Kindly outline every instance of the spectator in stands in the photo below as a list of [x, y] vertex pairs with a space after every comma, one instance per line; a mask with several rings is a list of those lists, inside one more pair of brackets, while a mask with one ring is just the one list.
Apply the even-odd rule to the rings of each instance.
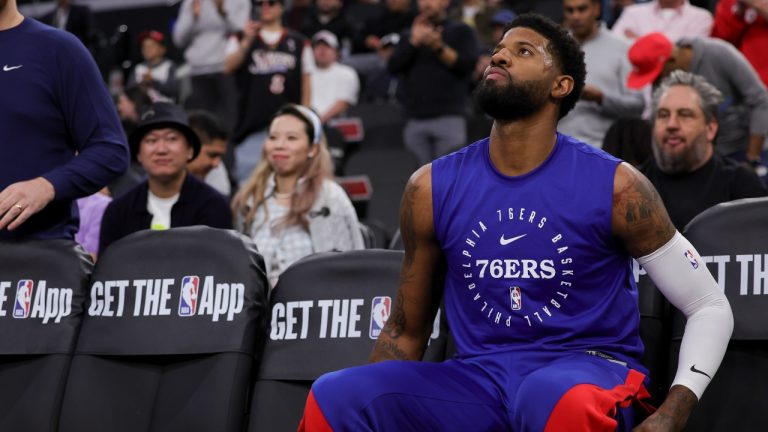
[[329, 120], [345, 112], [349, 106], [357, 104], [360, 88], [360, 82], [357, 74], [354, 69], [346, 65], [338, 63], [339, 53], [339, 42], [334, 34], [326, 30], [322, 30], [313, 36], [312, 41], [315, 62], [317, 67], [311, 74], [311, 106], [320, 116], [321, 121], [324, 125]]
[[768, 131], [768, 92], [755, 71], [742, 54], [730, 44], [719, 39], [707, 38], [681, 39], [675, 46], [662, 33], [651, 33], [637, 40], [629, 51], [629, 58], [634, 67], [628, 78], [628, 88], [640, 88], [668, 75], [672, 70], [681, 69], [702, 76], [723, 94], [724, 102], [720, 107], [718, 136], [716, 142], [716, 150], [722, 155], [729, 156], [739, 161], [747, 161], [757, 168], [762, 162], [762, 145]]
[[289, 9], [283, 14], [283, 24], [288, 28], [300, 32], [308, 14], [312, 6], [312, 0], [293, 0], [290, 5]]
[[688, 0], [654, 0], [647, 3], [639, 3], [625, 7], [612, 29], [615, 34], [630, 39], [634, 39], [653, 32], [663, 32], [671, 41], [676, 41], [684, 37], [702, 37], [709, 36], [713, 25], [713, 16], [708, 10], [691, 5]]
[[191, 78], [192, 92], [185, 104], [188, 109], [203, 109], [215, 113], [229, 131], [232, 126], [231, 121], [235, 116], [235, 105], [236, 94], [231, 78], [223, 74], [226, 48], [229, 35], [243, 31], [250, 12], [250, 0], [184, 0], [179, 10], [179, 15], [173, 30], [173, 41], [179, 48], [184, 49], [184, 56], [188, 65]]
[[747, 168], [714, 152], [713, 142], [718, 130], [717, 114], [719, 105], [723, 100], [720, 91], [700, 76], [677, 70], [663, 81], [653, 94], [653, 159], [647, 162], [641, 169], [658, 191], [676, 228], [681, 231], [693, 217], [715, 204], [741, 198], [766, 196], [767, 192], [757, 176]]
[[394, 50], [400, 39], [400, 35], [396, 33], [392, 33], [381, 38], [381, 47], [376, 53], [383, 62], [384, 67], [372, 70], [364, 77], [364, 85], [362, 88], [361, 100], [368, 102], [386, 102], [396, 103], [398, 96], [398, 76], [391, 73], [385, 66], [393, 54]]
[[116, 96], [116, 107], [126, 136], [130, 134], [137, 125], [140, 120], [140, 113], [147, 109], [152, 103], [151, 99], [141, 87], [137, 86], [128, 86]]
[[73, 34], [88, 48], [92, 48], [93, 42], [94, 20], [90, 7], [83, 5], [77, 5], [71, 0], [56, 0], [56, 4], [54, 9], [40, 18], [44, 23]]
[[404, 98], [403, 102], [408, 118], [404, 131], [405, 146], [415, 155], [419, 164], [425, 164], [466, 144], [466, 124], [464, 116], [467, 104], [468, 82], [478, 60], [479, 48], [474, 32], [468, 25], [445, 18], [449, 0], [418, 0], [420, 15], [416, 17], [410, 30], [405, 32], [388, 63], [390, 73], [402, 74], [401, 85]]
[[381, 5], [382, 10], [381, 14], [367, 21], [363, 31], [363, 44], [366, 50], [374, 52], [379, 50], [382, 46], [381, 40], [384, 36], [394, 33], [399, 34], [407, 29], [411, 27], [413, 20], [416, 16], [416, 12], [410, 0], [385, 0]]
[[755, 69], [766, 86], [768, 86], [768, 58], [765, 54], [765, 50], [768, 45], [768, 1], [762, 0], [720, 0], [715, 11], [715, 21], [712, 36], [726, 40], [736, 46]]
[[231, 186], [226, 168], [221, 160], [227, 152], [228, 142], [228, 135], [216, 117], [210, 112], [198, 110], [188, 113], [189, 125], [198, 137], [201, 143], [201, 150], [198, 156], [187, 164], [188, 171], [199, 180], [204, 181], [225, 196], [229, 196], [231, 192]]
[[238, 116], [232, 139], [236, 146], [235, 150], [236, 158], [235, 177], [240, 184], [245, 182], [260, 159], [270, 120], [279, 107], [286, 103], [294, 103], [309, 106], [311, 93], [310, 75], [315, 66], [309, 41], [300, 33], [284, 28], [282, 24], [283, 4], [281, 0], [256, 0], [253, 7], [259, 10], [259, 21], [249, 21], [241, 39], [231, 38], [225, 62], [225, 72], [234, 74], [238, 91]]
[[599, 19], [601, 11], [600, 0], [564, 0], [565, 27], [569, 30], [584, 51], [587, 70], [586, 84], [581, 94], [580, 100], [569, 114], [559, 122], [558, 130], [598, 148], [602, 146], [604, 136], [613, 122], [620, 117], [641, 117], [644, 105], [642, 92], [629, 90], [626, 86], [626, 80], [631, 68], [627, 56], [629, 45], [623, 39], [613, 35]]
[[381, 70], [386, 68], [386, 61], [382, 58], [390, 56], [385, 53], [381, 53], [384, 45], [382, 41], [385, 36], [393, 34], [399, 35], [411, 26], [416, 14], [416, 10], [411, 0], [386, 0], [379, 4], [378, 13], [368, 18], [363, 25], [357, 32], [358, 37], [354, 45], [355, 53], [347, 58], [343, 59], [344, 63], [354, 68], [360, 76], [365, 78], [372, 74], [381, 75]]
[[24, 16], [18, 11], [16, 0], [0, 0], [0, 54], [3, 64], [0, 73], [0, 197], [0, 240], [49, 239], [73, 239], [78, 225], [74, 200], [94, 193], [124, 172], [128, 162], [127, 146], [114, 105], [92, 56], [73, 35], [56, 29]]
[[142, 120], [129, 137], [132, 155], [141, 163], [148, 176], [147, 180], [112, 201], [103, 215], [99, 249], [103, 252], [111, 243], [137, 231], [146, 229], [163, 230], [182, 226], [203, 225], [225, 229], [232, 228], [232, 216], [226, 198], [188, 173], [187, 164], [200, 153], [201, 145], [197, 135], [188, 125], [187, 116], [181, 108], [175, 105], [161, 102], [154, 105], [142, 115]]
[[155, 101], [170, 100], [175, 102], [178, 97], [179, 87], [176, 77], [176, 66], [173, 61], [166, 57], [165, 34], [155, 30], [151, 30], [142, 33], [139, 37], [143, 61], [135, 66], [128, 78], [128, 86], [138, 85]]
[[301, 258], [314, 253], [335, 250], [341, 251], [363, 248], [363, 239], [355, 211], [345, 191], [331, 179], [332, 171], [331, 161], [319, 117], [311, 110], [302, 106], [289, 104], [277, 111], [270, 125], [268, 137], [263, 149], [263, 157], [247, 182], [234, 197], [233, 202], [237, 229], [252, 237], [264, 257], [268, 277], [273, 288], [279, 276], [290, 265]]
[[327, 30], [336, 35], [341, 44], [340, 50], [342, 54], [342, 58], [346, 58], [350, 53], [353, 36], [353, 28], [351, 24], [343, 13], [343, 5], [342, 0], [316, 0], [314, 7], [310, 9], [305, 18], [301, 31], [305, 36], [311, 36], [322, 30]]

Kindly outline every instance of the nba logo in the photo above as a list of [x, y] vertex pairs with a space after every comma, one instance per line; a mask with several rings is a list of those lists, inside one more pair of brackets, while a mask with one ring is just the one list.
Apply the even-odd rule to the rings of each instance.
[[687, 250], [684, 254], [694, 269], [698, 269], [699, 265], [699, 264], [693, 253], [689, 250]]
[[369, 336], [372, 339], [377, 339], [390, 315], [391, 302], [391, 298], [387, 296], [380, 296], [374, 298], [372, 302], [371, 317]]
[[514, 287], [510, 287], [511, 309], [516, 311], [521, 309], [522, 305], [522, 301], [521, 290], [519, 287], [515, 286]]
[[181, 292], [179, 304], [178, 315], [184, 317], [193, 316], [196, 312], [199, 288], [199, 276], [186, 276], [182, 279]]
[[21, 319], [27, 318], [29, 316], [32, 293], [34, 284], [32, 280], [19, 280], [17, 287], [16, 298], [13, 311], [13, 317]]

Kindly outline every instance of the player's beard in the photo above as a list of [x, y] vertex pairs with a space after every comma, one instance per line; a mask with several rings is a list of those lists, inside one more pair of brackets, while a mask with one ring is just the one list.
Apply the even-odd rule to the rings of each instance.
[[509, 81], [505, 84], [483, 79], [475, 92], [475, 100], [479, 107], [488, 115], [496, 120], [513, 121], [530, 117], [544, 106], [549, 96], [547, 83], [536, 81], [516, 81], [510, 77]]

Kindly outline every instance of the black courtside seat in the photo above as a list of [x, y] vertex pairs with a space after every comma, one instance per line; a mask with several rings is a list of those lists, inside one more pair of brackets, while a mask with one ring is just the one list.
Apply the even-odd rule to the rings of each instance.
[[[723, 363], [692, 414], [687, 430], [694, 431], [766, 431], [765, 405], [768, 400], [768, 198], [751, 198], [719, 204], [703, 212], [692, 220], [683, 233], [697, 249], [728, 298], [734, 317], [734, 330]], [[674, 324], [672, 353], [678, 354], [685, 318], [677, 313]], [[677, 358], [673, 358], [671, 364], [677, 367]]]
[[56, 431], [68, 371], [82, 318], [83, 306], [92, 266], [91, 258], [72, 240], [49, 240], [14, 243], [0, 242], [0, 431]]
[[85, 316], [72, 363], [61, 414], [61, 432], [114, 431], [241, 431], [244, 424], [249, 388], [261, 338], [266, 337], [268, 284], [264, 273], [263, 260], [249, 239], [235, 232], [199, 226], [160, 231], [141, 231], [116, 242], [103, 252], [94, 271]]
[[[271, 296], [271, 331], [265, 346], [257, 379], [254, 386], [249, 425], [249, 431], [281, 431], [296, 430], [302, 416], [304, 404], [312, 382], [324, 373], [367, 363], [376, 338], [394, 305], [403, 253], [399, 251], [369, 249], [357, 251], [324, 253], [310, 256], [289, 267], [281, 276]], [[433, 338], [424, 359], [438, 361], [444, 359], [445, 337], [437, 330], [432, 333]]]

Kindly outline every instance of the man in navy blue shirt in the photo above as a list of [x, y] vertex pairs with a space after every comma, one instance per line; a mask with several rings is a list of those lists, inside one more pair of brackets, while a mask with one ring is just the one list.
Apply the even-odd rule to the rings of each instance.
[[128, 148], [115, 108], [95, 64], [88, 51], [75, 36], [40, 23], [19, 13], [15, 0], [0, 0], [0, 138], [0, 241], [33, 238], [73, 238], [78, 226], [77, 213], [74, 199], [94, 193], [124, 172], [128, 162]]

